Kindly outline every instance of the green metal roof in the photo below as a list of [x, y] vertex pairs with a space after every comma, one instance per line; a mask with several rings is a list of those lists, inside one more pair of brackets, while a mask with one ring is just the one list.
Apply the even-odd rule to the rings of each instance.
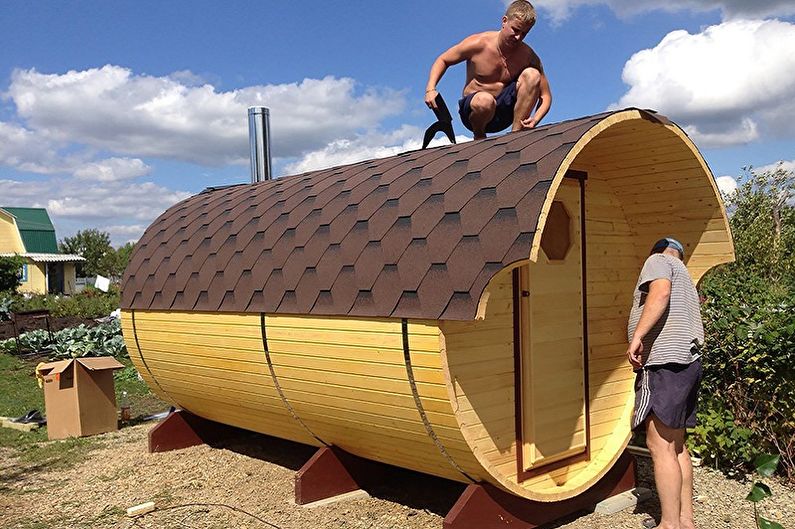
[[1, 208], [15, 217], [26, 252], [35, 253], [58, 253], [58, 250], [54, 227], [51, 222], [46, 209], [42, 208], [34, 208], [8, 207], [0, 206]]

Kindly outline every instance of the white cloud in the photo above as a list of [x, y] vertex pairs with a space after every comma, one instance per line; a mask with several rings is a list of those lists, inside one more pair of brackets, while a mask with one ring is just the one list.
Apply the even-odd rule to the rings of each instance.
[[151, 182], [135, 183], [120, 181], [87, 183], [75, 178], [53, 178], [46, 181], [22, 181], [7, 179], [0, 180], [0, 194], [5, 205], [46, 208], [58, 228], [57, 237], [72, 236], [78, 229], [97, 228], [110, 232], [113, 243], [118, 245], [139, 237], [150, 223], [167, 208], [192, 195], [187, 192], [169, 189]]
[[9, 89], [4, 95], [16, 105], [18, 115], [37, 136], [56, 142], [81, 144], [88, 147], [136, 157], [162, 157], [209, 165], [246, 162], [248, 153], [247, 107], [257, 105], [270, 107], [273, 151], [274, 157], [295, 157], [319, 148], [338, 138], [352, 135], [358, 131], [376, 126], [385, 118], [401, 111], [404, 104], [404, 94], [390, 89], [362, 88], [351, 78], [304, 79], [301, 83], [263, 85], [222, 92], [209, 84], [195, 85], [200, 80], [185, 70], [162, 78], [135, 74], [127, 68], [107, 65], [99, 68], [56, 74], [40, 73], [34, 69], [14, 71]]
[[758, 167], [754, 167], [753, 170], [755, 173], [760, 174], [767, 172], [773, 172], [780, 169], [786, 172], [790, 172], [795, 173], [795, 160], [782, 160], [762, 166]]
[[138, 177], [145, 176], [151, 172], [151, 167], [146, 164], [140, 159], [120, 158], [113, 157], [95, 162], [89, 162], [75, 169], [73, 173], [77, 179], [102, 182], [109, 182], [133, 179]]
[[[335, 140], [324, 147], [315, 151], [308, 153], [295, 162], [288, 164], [285, 168], [287, 174], [294, 174], [341, 165], [354, 163], [365, 160], [392, 156], [406, 151], [419, 149], [422, 145], [424, 130], [413, 126], [405, 125], [391, 133], [370, 132], [359, 135], [352, 139]], [[449, 140], [443, 135], [437, 133], [437, 138], [430, 143], [430, 147], [449, 144]], [[457, 142], [469, 141], [472, 137], [456, 136]]]
[[727, 195], [731, 195], [736, 192], [738, 185], [735, 179], [731, 176], [721, 176], [716, 178], [716, 183], [718, 187], [722, 194]]
[[[678, 12], [682, 11], [705, 12], [720, 10], [725, 20], [743, 18], [761, 18], [775, 16], [787, 16], [795, 14], [795, 4], [790, 0], [670, 0], [663, 2], [656, 0], [537, 0], [532, 3], [539, 9], [549, 14], [554, 24], [559, 24], [568, 19], [577, 8], [584, 6], [606, 6], [616, 13], [619, 17], [628, 17], [647, 12], [655, 11]], [[511, 0], [504, 0], [504, 4], [509, 4]]]
[[[404, 93], [387, 88], [363, 87], [351, 78], [306, 79], [297, 83], [258, 85], [223, 92], [187, 69], [159, 77], [135, 73], [124, 67], [108, 65], [98, 68], [49, 74], [34, 70], [14, 70], [8, 90], [0, 95], [15, 112], [6, 122], [0, 121], [0, 165], [25, 173], [49, 175], [45, 178], [0, 179], [0, 196], [6, 205], [45, 207], [58, 227], [58, 237], [71, 236], [79, 229], [96, 228], [109, 232], [115, 245], [137, 239], [157, 215], [192, 193], [168, 188], [142, 178], [155, 178], [147, 158], [169, 159], [208, 165], [248, 164], [247, 106], [270, 107], [273, 154], [277, 162], [296, 161], [303, 166], [349, 161], [359, 157], [380, 156], [418, 146], [417, 141], [406, 144], [409, 132], [378, 133], [383, 119], [400, 113], [405, 103]], [[387, 147], [379, 148], [377, 143], [383, 139]], [[411, 129], [419, 139], [421, 131]]]
[[47, 182], [35, 181], [21, 181], [6, 179], [0, 179], [0, 197], [2, 197], [3, 205], [8, 206], [33, 207], [44, 207], [44, 203], [40, 199], [52, 192], [51, 187]]
[[795, 122], [791, 118], [795, 109], [795, 52], [795, 24], [776, 20], [760, 21], [739, 20], [708, 27], [700, 33], [692, 35], [682, 30], [671, 32], [654, 48], [640, 51], [633, 55], [624, 67], [623, 80], [630, 88], [611, 108], [634, 106], [658, 110], [684, 126], [697, 142], [706, 147], [746, 143], [765, 135], [784, 137], [795, 136]]
[[169, 207], [175, 203], [188, 197], [190, 193], [171, 190], [151, 182], [127, 184], [99, 185], [88, 185], [65, 182], [55, 193], [51, 193], [46, 202], [47, 211], [56, 216], [102, 219], [124, 218], [151, 221]]
[[55, 146], [50, 142], [38, 137], [36, 133], [14, 123], [0, 122], [0, 165], [10, 166], [23, 171], [41, 174], [49, 174], [63, 170], [63, 166], [58, 161]]
[[141, 224], [133, 224], [131, 225], [117, 225], [101, 226], [99, 230], [110, 234], [112, 240], [116, 245], [125, 244], [129, 242], [136, 242], [142, 235], [148, 226]]
[[730, 146], [749, 143], [759, 138], [759, 134], [757, 124], [750, 118], [746, 117], [741, 119], [740, 124], [719, 122], [717, 125], [708, 125], [703, 129], [698, 124], [684, 125], [684, 129], [686, 133], [699, 143], [705, 146], [714, 147]]

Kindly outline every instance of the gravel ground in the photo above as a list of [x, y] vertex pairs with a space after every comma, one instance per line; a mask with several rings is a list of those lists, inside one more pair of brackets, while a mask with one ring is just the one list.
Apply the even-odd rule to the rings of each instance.
[[[398, 469], [385, 469], [382, 485], [369, 488], [370, 497], [308, 509], [295, 505], [293, 498], [294, 475], [315, 449], [259, 435], [246, 435], [217, 447], [201, 446], [166, 453], [147, 454], [146, 434], [152, 425], [140, 425], [102, 436], [103, 447], [92, 453], [92, 458], [66, 471], [46, 471], [18, 463], [8, 450], [0, 453], [0, 526], [11, 529], [59, 528], [182, 529], [262, 528], [299, 529], [309, 528], [390, 529], [442, 527], [442, 519], [463, 489], [464, 485]], [[699, 528], [754, 528], [752, 506], [743, 500], [750, 484], [729, 480], [719, 473], [700, 468], [696, 470], [696, 521]], [[639, 528], [646, 515], [660, 516], [656, 497], [635, 508], [611, 516], [582, 513], [549, 526], [564, 529], [604, 529]], [[795, 488], [769, 481], [774, 496], [764, 502], [763, 513], [792, 527], [795, 519]], [[155, 501], [159, 509], [136, 519], [126, 517], [125, 508], [148, 501]], [[652, 488], [648, 460], [639, 460], [639, 485]]]

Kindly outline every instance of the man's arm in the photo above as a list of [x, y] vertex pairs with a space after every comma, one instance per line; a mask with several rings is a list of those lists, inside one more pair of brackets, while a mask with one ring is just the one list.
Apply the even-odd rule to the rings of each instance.
[[642, 340], [658, 321], [665, 312], [669, 305], [671, 290], [671, 280], [662, 278], [651, 281], [649, 285], [649, 289], [640, 318], [628, 348], [627, 353], [628, 359], [634, 369], [638, 369], [643, 366], [641, 365], [643, 348]]
[[482, 45], [480, 35], [472, 35], [444, 52], [434, 61], [430, 71], [425, 93], [425, 104], [431, 108], [436, 108], [436, 104], [435, 99], [438, 93], [436, 86], [448, 68], [453, 65], [460, 63], [471, 58]]

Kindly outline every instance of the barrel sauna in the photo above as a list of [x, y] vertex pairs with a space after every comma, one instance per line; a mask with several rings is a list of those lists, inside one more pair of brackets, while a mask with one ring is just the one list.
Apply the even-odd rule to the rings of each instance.
[[361, 457], [464, 482], [487, 482], [523, 498], [539, 501], [566, 500], [585, 491], [609, 470], [629, 442], [634, 376], [625, 358], [627, 318], [637, 275], [653, 241], [674, 235], [686, 245], [686, 264], [696, 282], [710, 267], [733, 260], [733, 246], [724, 209], [713, 176], [694, 144], [678, 126], [650, 110], [624, 109], [479, 141], [436, 148], [258, 183], [208, 189], [168, 209], [144, 232], [125, 273], [122, 296], [123, 331], [133, 362], [154, 392], [174, 405], [211, 420], [315, 446], [334, 445]]

